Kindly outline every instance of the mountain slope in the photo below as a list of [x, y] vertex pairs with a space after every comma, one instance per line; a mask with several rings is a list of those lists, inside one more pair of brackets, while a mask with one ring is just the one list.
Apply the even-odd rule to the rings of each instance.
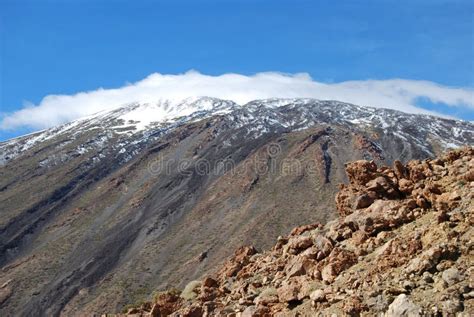
[[[473, 259], [472, 254], [474, 203], [474, 148], [466, 148], [433, 160], [411, 161], [405, 166], [398, 161], [392, 168], [386, 166], [379, 168], [372, 162], [362, 160], [349, 163], [346, 169], [350, 183], [342, 186], [336, 197], [340, 218], [325, 224], [312, 224], [294, 228], [288, 236], [278, 238], [276, 245], [267, 252], [259, 253], [252, 247], [242, 247], [211, 277], [189, 283], [181, 293], [174, 290], [157, 294], [154, 300], [128, 310], [128, 314], [136, 316], [328, 316], [416, 316], [461, 314], [466, 316], [474, 314], [474, 293], [472, 289]], [[371, 200], [360, 206], [361, 197], [375, 197]]]
[[117, 311], [132, 301], [143, 299], [155, 289], [183, 286], [186, 282], [214, 269], [232, 250], [243, 244], [253, 244], [260, 248], [269, 248], [275, 238], [296, 226], [315, 221], [324, 223], [335, 218], [333, 196], [339, 183], [345, 181], [344, 163], [351, 160], [370, 159], [390, 164], [396, 159], [403, 160], [432, 156], [448, 146], [474, 143], [474, 127], [471, 123], [424, 116], [411, 115], [389, 110], [366, 108], [337, 102], [304, 99], [255, 101], [241, 107], [232, 102], [208, 98], [198, 98], [172, 104], [163, 101], [154, 105], [135, 104], [0, 144], [0, 155], [3, 165], [0, 170], [0, 262], [2, 269], [0, 284], [11, 280], [8, 285], [14, 291], [0, 303], [1, 315], [71, 315], [89, 312]]

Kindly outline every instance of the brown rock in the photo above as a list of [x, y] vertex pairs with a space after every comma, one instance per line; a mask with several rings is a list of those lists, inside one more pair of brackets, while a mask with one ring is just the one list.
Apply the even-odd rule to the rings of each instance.
[[288, 239], [284, 237], [280, 236], [277, 238], [277, 242], [273, 248], [275, 250], [280, 250], [284, 245], [288, 243]]
[[374, 178], [375, 173], [377, 170], [377, 166], [374, 161], [360, 160], [346, 164], [346, 172], [352, 185], [353, 184], [365, 185], [369, 181]]
[[159, 307], [159, 315], [157, 316], [166, 316], [178, 310], [182, 302], [182, 298], [178, 295], [178, 293], [171, 292], [167, 292], [159, 295], [155, 298], [155, 305], [154, 303], [155, 314]]
[[349, 316], [360, 316], [360, 313], [367, 308], [358, 297], [351, 297], [348, 299], [344, 300], [343, 309], [344, 313]]
[[440, 210], [436, 215], [436, 219], [438, 224], [444, 222], [448, 221], [449, 220], [449, 216], [445, 210]]
[[252, 246], [245, 246], [240, 248], [235, 252], [234, 260], [238, 262], [243, 263], [247, 261], [249, 257], [259, 252]]
[[269, 317], [271, 316], [270, 311], [268, 308], [264, 307], [248, 306], [242, 313], [241, 317]]
[[337, 276], [338, 275], [336, 267], [336, 264], [330, 263], [323, 268], [321, 272], [321, 276], [322, 280], [327, 282], [332, 283]]
[[223, 275], [227, 277], [231, 277], [236, 275], [242, 268], [244, 266], [248, 263], [251, 256], [257, 253], [256, 249], [251, 246], [244, 246], [237, 249], [232, 258], [226, 262], [219, 272], [221, 272], [217, 275]]
[[357, 260], [357, 256], [353, 252], [339, 248], [335, 248], [331, 253], [329, 257], [324, 260], [328, 263], [321, 271], [322, 280], [330, 283], [334, 281], [334, 280], [341, 272], [354, 264]]
[[357, 231], [352, 235], [352, 240], [354, 241], [355, 245], [359, 245], [361, 244], [369, 238], [369, 236], [363, 231], [359, 231], [361, 230]]
[[207, 277], [202, 281], [202, 285], [205, 287], [213, 288], [218, 286], [218, 282], [212, 278], [211, 277]]
[[160, 317], [162, 316], [160, 310], [160, 308], [158, 304], [154, 304], [151, 309], [150, 313], [150, 317]]
[[417, 197], [416, 200], [417, 207], [418, 206], [423, 209], [427, 209], [430, 208], [430, 205], [428, 201], [423, 197]]
[[305, 291], [303, 288], [303, 284], [306, 284], [310, 281], [306, 277], [302, 276], [297, 276], [299, 277], [294, 277], [283, 281], [281, 286], [277, 290], [278, 297], [281, 302], [288, 302], [296, 300], [300, 300], [309, 295]]
[[272, 289], [265, 289], [254, 301], [254, 302], [257, 306], [261, 305], [263, 306], [267, 306], [279, 302], [278, 294], [277, 294], [276, 290]]
[[410, 176], [410, 180], [416, 183], [417, 182], [422, 180], [426, 178], [426, 176], [424, 173], [424, 169], [422, 165], [419, 161], [411, 161], [410, 163], [409, 161], [408, 167]]
[[367, 194], [362, 194], [356, 198], [354, 206], [354, 209], [359, 209], [368, 207], [374, 202], [374, 198], [373, 198]]
[[395, 173], [395, 174], [398, 178], [399, 179], [405, 178], [407, 176], [408, 172], [404, 165], [398, 160], [395, 160], [394, 162], [393, 169]]
[[366, 183], [366, 186], [367, 190], [376, 192], [380, 192], [388, 190], [390, 187], [390, 186], [386, 178], [382, 176], [380, 176]]
[[409, 194], [412, 192], [413, 188], [413, 182], [407, 179], [403, 178], [402, 178], [398, 180], [399, 189], [402, 193]]
[[[178, 316], [183, 317], [202, 317], [203, 315], [203, 308], [198, 306], [193, 306], [191, 307], [187, 307], [182, 310]], [[164, 316], [166, 316], [165, 314]]]
[[474, 181], [474, 170], [471, 170], [462, 175], [462, 179], [466, 181], [470, 182]]
[[282, 283], [282, 285], [277, 291], [279, 300], [283, 302], [289, 302], [298, 299], [298, 295], [301, 287], [301, 285], [296, 284], [292, 284], [286, 281]]
[[316, 255], [316, 259], [319, 261], [328, 256], [331, 252], [333, 248], [333, 246], [330, 240], [325, 237], [321, 235], [316, 235], [318, 236], [314, 237], [313, 242], [315, 247], [318, 251]]
[[313, 291], [310, 295], [310, 299], [316, 302], [322, 302], [326, 300], [326, 296], [325, 292], [321, 289], [320, 289]]
[[461, 198], [460, 194], [456, 191], [454, 191], [449, 194], [449, 200], [452, 201], [457, 201], [461, 199]]
[[310, 236], [296, 236], [291, 238], [290, 238], [288, 243], [287, 245], [288, 249], [294, 253], [298, 253], [306, 249], [312, 245], [313, 245], [313, 242]]
[[286, 269], [286, 273], [287, 277], [291, 277], [296, 276], [303, 275], [310, 271], [311, 268], [315, 266], [315, 261], [312, 260], [306, 257], [301, 255], [302, 256], [297, 256], [292, 259], [288, 264]]
[[322, 226], [322, 225], [318, 223], [314, 223], [314, 224], [305, 225], [297, 227], [292, 230], [290, 234], [291, 236], [300, 235], [305, 232], [308, 231], [315, 229]]

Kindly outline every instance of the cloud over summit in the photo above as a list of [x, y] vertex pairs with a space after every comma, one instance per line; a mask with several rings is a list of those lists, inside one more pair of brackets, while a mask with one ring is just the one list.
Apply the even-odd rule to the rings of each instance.
[[14, 130], [20, 128], [40, 129], [50, 127], [105, 110], [112, 109], [131, 102], [154, 102], [161, 99], [180, 100], [190, 97], [205, 96], [232, 100], [242, 105], [252, 100], [276, 97], [287, 98], [301, 97], [328, 100], [337, 100], [360, 105], [389, 108], [414, 113], [428, 113], [428, 111], [416, 106], [417, 99], [423, 98], [432, 102], [474, 111], [474, 90], [470, 88], [455, 88], [443, 86], [429, 81], [406, 80], [402, 79], [347, 81], [338, 83], [326, 83], [315, 81], [307, 74], [286, 74], [273, 72], [259, 73], [249, 76], [231, 73], [215, 76], [205, 75], [195, 71], [190, 71], [183, 74], [171, 75], [154, 73], [142, 80], [116, 89], [100, 89], [69, 95], [48, 95], [37, 105], [29, 104], [20, 110], [4, 115], [0, 122], [0, 130]]

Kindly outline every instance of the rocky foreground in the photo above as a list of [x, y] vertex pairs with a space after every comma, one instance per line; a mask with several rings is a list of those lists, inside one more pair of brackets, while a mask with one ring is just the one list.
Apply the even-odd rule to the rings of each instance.
[[336, 198], [340, 218], [325, 225], [313, 224], [295, 228], [288, 237], [280, 237], [272, 250], [260, 254], [252, 247], [242, 247], [213, 275], [188, 284], [182, 292], [174, 290], [156, 294], [154, 300], [128, 310], [126, 316], [291, 316], [371, 315], [396, 316], [455, 315], [468, 316], [474, 314], [474, 147], [447, 153], [444, 157], [419, 161], [410, 161], [406, 166], [396, 161], [393, 167], [377, 167], [374, 162], [358, 161], [347, 164], [345, 169], [351, 183], [341, 186]]

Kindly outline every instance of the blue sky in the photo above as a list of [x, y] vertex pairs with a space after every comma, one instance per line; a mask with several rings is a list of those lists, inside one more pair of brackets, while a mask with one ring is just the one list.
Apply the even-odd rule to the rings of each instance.
[[[356, 1], [252, 0], [151, 1], [87, 0], [0, 0], [0, 37], [1, 42], [0, 79], [0, 112], [3, 116], [23, 108], [25, 100], [37, 106], [45, 96], [52, 94], [70, 94], [102, 88], [117, 88], [128, 82], [136, 82], [155, 72], [163, 74], [178, 74], [193, 69], [208, 75], [218, 75], [231, 72], [247, 75], [268, 71], [291, 73], [306, 72], [317, 82], [332, 83], [356, 80], [401, 78], [434, 82], [444, 86], [474, 89], [474, 1], [438, 0], [402, 1]], [[418, 106], [474, 121], [473, 108], [453, 108], [443, 104], [423, 101]], [[33, 130], [33, 128], [19, 126], [12, 129], [0, 131], [0, 140]]]

